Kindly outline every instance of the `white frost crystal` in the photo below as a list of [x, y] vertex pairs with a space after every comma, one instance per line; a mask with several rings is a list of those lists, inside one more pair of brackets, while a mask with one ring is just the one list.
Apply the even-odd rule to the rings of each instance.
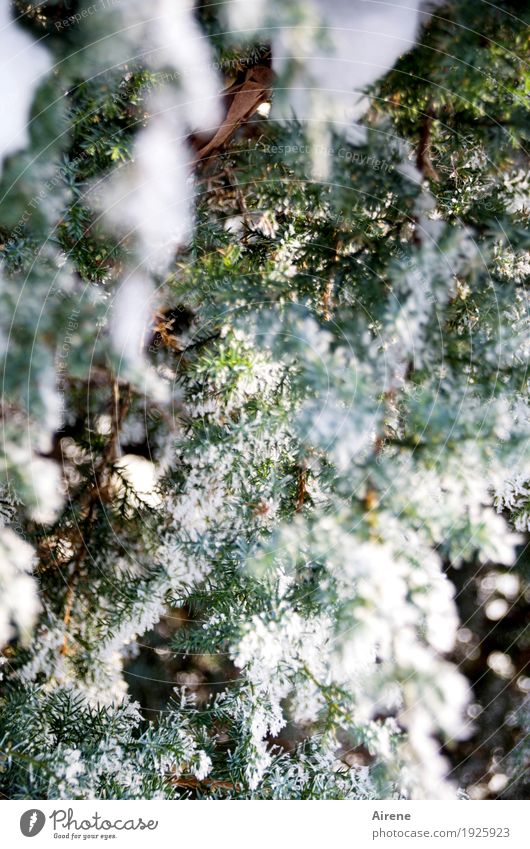
[[191, 234], [193, 223], [193, 186], [191, 174], [191, 153], [186, 139], [189, 132], [213, 134], [222, 119], [222, 109], [218, 95], [222, 86], [213, 66], [207, 37], [200, 29], [195, 19], [193, 5], [187, 0], [158, 0], [146, 7], [145, 3], [136, 1], [107, 10], [112, 19], [117, 15], [131, 51], [139, 51], [148, 67], [159, 70], [172, 68], [162, 93], [150, 101], [151, 117], [146, 127], [137, 134], [134, 145], [133, 162], [122, 167], [120, 172], [113, 174], [99, 197], [91, 201], [100, 208], [110, 222], [127, 235], [133, 233], [138, 237], [140, 260], [149, 268], [162, 272], [167, 269], [177, 249], [184, 246]]
[[169, 265], [178, 248], [185, 244], [191, 233], [192, 190], [190, 161], [185, 142], [185, 131], [171, 105], [161, 103], [147, 126], [138, 133], [135, 143], [133, 162], [122, 166], [104, 187], [97, 203], [101, 208], [105, 217], [127, 236], [133, 235], [137, 236], [140, 259], [146, 268], [162, 271]]
[[267, 4], [260, 0], [228, 0], [228, 18], [231, 28], [242, 37], [249, 37], [253, 30], [268, 30], [273, 43], [273, 67], [279, 74], [285, 72], [292, 61], [296, 63], [296, 74], [288, 79], [284, 111], [286, 118], [293, 115], [300, 120], [313, 119], [334, 121], [342, 129], [362, 115], [368, 104], [362, 96], [364, 89], [386, 74], [394, 65], [399, 57], [414, 46], [420, 26], [428, 20], [431, 5], [418, 0], [396, 0], [392, 3], [382, 3], [375, 0], [309, 0], [298, 8], [298, 16], [292, 21], [286, 19], [284, 3]]
[[35, 553], [32, 547], [9, 528], [0, 528], [0, 647], [4, 646], [11, 639], [17, 635], [27, 638], [40, 608], [37, 593], [37, 585], [31, 573], [35, 559]]

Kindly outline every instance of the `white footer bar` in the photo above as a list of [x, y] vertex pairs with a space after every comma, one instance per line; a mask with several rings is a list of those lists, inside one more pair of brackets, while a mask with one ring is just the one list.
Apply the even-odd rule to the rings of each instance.
[[530, 830], [527, 823], [530, 804], [524, 801], [387, 802], [340, 801], [243, 801], [236, 803], [217, 801], [6, 801], [1, 806], [2, 825], [1, 842], [7, 848], [24, 846], [39, 849], [55, 846], [90, 845], [150, 849], [163, 849], [176, 846], [186, 849], [283, 849], [288, 846], [296, 849], [348, 849], [417, 847], [421, 849], [476, 847], [480, 849], [530, 846]]

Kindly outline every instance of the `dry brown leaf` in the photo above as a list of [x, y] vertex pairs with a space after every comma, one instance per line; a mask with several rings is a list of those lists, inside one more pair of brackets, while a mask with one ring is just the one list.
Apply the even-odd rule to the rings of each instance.
[[240, 126], [244, 123], [253, 115], [260, 105], [268, 99], [273, 77], [272, 69], [263, 65], [257, 65], [248, 70], [242, 83], [233, 86], [226, 90], [225, 95], [230, 98], [230, 102], [225, 119], [211, 140], [198, 151], [197, 160], [204, 159], [223, 147]]

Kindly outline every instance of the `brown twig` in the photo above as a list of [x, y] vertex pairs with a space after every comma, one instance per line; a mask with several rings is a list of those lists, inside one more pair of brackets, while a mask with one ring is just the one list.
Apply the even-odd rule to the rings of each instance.
[[300, 512], [304, 505], [307, 492], [307, 471], [304, 465], [299, 467], [297, 483], [297, 487], [295, 507], [296, 512]]
[[333, 279], [327, 282], [327, 283], [321, 297], [321, 303], [322, 315], [325, 321], [330, 321], [332, 316], [332, 299], [334, 287]]
[[65, 628], [65, 634], [61, 654], [68, 655], [69, 651], [67, 630], [71, 620], [75, 594], [75, 590], [81, 567], [88, 552], [88, 545], [95, 518], [95, 507], [103, 500], [107, 493], [109, 482], [109, 474], [110, 468], [119, 457], [119, 437], [122, 425], [130, 404], [130, 393], [127, 386], [127, 390], [124, 394], [120, 394], [120, 383], [113, 375], [112, 380], [112, 422], [110, 435], [92, 484], [85, 495], [81, 505], [81, 513], [85, 512], [84, 530], [78, 528], [77, 539], [78, 550], [73, 562], [65, 602], [63, 621]]
[[241, 788], [240, 785], [227, 781], [204, 779], [200, 780], [192, 777], [186, 778], [179, 777], [171, 779], [174, 786], [196, 790], [204, 788], [213, 791], [220, 789], [232, 790], [233, 791], [240, 792]]

